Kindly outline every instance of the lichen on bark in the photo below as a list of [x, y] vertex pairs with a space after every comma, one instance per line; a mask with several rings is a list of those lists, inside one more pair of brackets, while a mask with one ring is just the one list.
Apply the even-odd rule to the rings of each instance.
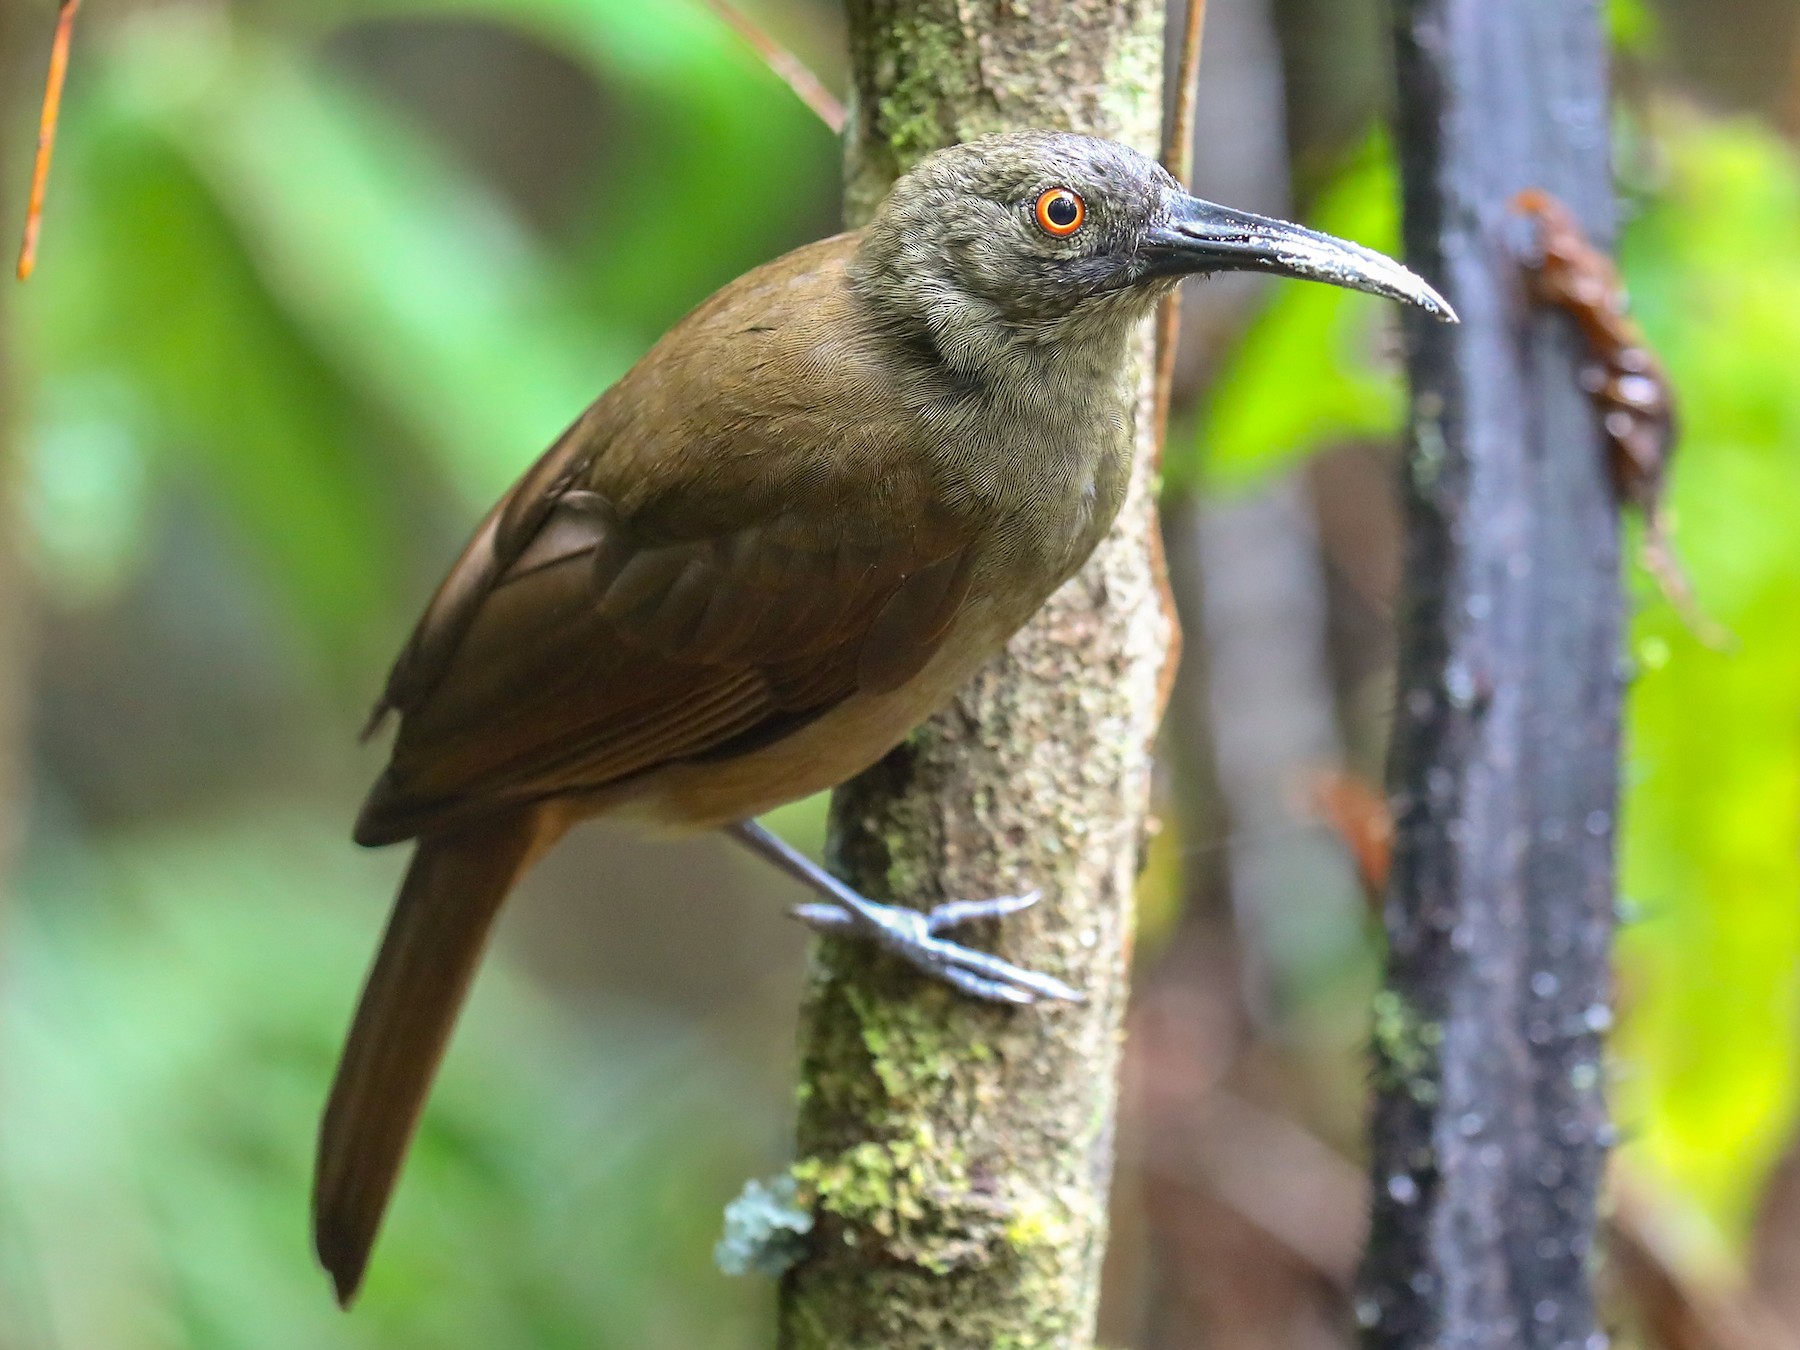
[[[1146, 828], [1150, 749], [1171, 633], [1159, 603], [1151, 546], [1149, 332], [1140, 350], [1139, 465], [1117, 527], [1086, 567], [944, 713], [834, 799], [831, 863], [871, 896], [918, 905], [1040, 888], [1045, 901], [989, 931], [1005, 958], [1067, 978], [1088, 995], [1084, 1005], [1007, 1009], [967, 1001], [883, 956], [846, 943], [823, 943], [803, 1018], [798, 1156], [793, 1175], [816, 1220], [807, 1256], [783, 1279], [780, 1341], [785, 1350], [1084, 1350], [1092, 1341], [1112, 1158], [1118, 1041], [1125, 1001], [1132, 895]], [[1155, 153], [1161, 102], [1163, 12], [1149, 0], [971, 4], [966, 0], [853, 0], [849, 7], [854, 86], [847, 138], [847, 217], [862, 221], [898, 173], [938, 146], [997, 130], [1049, 126], [1106, 135]]]

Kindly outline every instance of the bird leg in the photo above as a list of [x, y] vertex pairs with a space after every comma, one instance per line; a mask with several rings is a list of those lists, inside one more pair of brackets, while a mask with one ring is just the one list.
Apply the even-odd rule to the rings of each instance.
[[935, 978], [979, 999], [1025, 1005], [1044, 999], [1081, 1002], [1081, 995], [1060, 980], [1010, 964], [995, 956], [940, 938], [941, 932], [975, 920], [1001, 918], [1032, 906], [1041, 898], [1038, 892], [978, 901], [949, 902], [926, 912], [872, 902], [753, 820], [729, 827], [728, 833], [762, 857], [825, 898], [824, 902], [798, 905], [792, 915], [823, 933], [864, 936]]

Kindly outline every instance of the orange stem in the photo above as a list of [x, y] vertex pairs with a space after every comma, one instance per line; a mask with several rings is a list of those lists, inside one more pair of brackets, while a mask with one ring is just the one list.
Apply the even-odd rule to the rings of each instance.
[[704, 0], [705, 4], [753, 48], [773, 72], [835, 133], [841, 133], [846, 117], [844, 106], [800, 59], [773, 38], [728, 0]]
[[23, 241], [17, 265], [19, 281], [27, 281], [34, 270], [46, 191], [55, 142], [64, 85], [67, 73], [74, 21], [81, 0], [61, 0], [40, 124], [39, 137]]

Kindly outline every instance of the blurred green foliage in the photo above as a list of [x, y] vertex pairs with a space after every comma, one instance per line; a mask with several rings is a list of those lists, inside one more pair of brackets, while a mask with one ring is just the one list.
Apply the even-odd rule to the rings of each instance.
[[1621, 955], [1623, 1120], [1642, 1155], [1703, 1200], [1734, 1231], [1742, 1229], [1766, 1168], [1792, 1127], [1800, 1049], [1800, 727], [1800, 387], [1800, 172], [1792, 147], [1750, 121], [1719, 123], [1672, 105], [1655, 111], [1641, 131], [1658, 150], [1657, 177], [1625, 234], [1622, 257], [1639, 315], [1667, 363], [1679, 394], [1684, 433], [1670, 498], [1678, 543], [1703, 604], [1737, 639], [1732, 651], [1714, 652], [1698, 643], [1640, 575], [1633, 641], [1639, 673], [1629, 704], [1630, 776], [1624, 867], [1625, 893], [1640, 917], [1625, 932]]
[[22, 305], [28, 381], [43, 390], [30, 497], [43, 540], [63, 553], [49, 577], [111, 575], [155, 495], [117, 492], [119, 459], [139, 478], [200, 478], [320, 657], [343, 673], [362, 671], [399, 616], [390, 519], [398, 485], [381, 481], [384, 442], [404, 436], [470, 506], [483, 509], [521, 469], [521, 447], [545, 445], [680, 313], [719, 284], [773, 253], [818, 193], [796, 144], [830, 139], [714, 18], [685, 3], [656, 11], [631, 3], [498, 0], [493, 4], [386, 6], [376, 12], [472, 15], [519, 26], [636, 99], [655, 133], [627, 141], [619, 173], [633, 190], [585, 206], [605, 227], [572, 229], [572, 246], [554, 250], [425, 133], [319, 57], [328, 25], [297, 33], [183, 8], [139, 16], [82, 56], [95, 67], [72, 105], [51, 228], [57, 257]]
[[[1241, 489], [1322, 447], [1360, 440], [1392, 439], [1403, 420], [1403, 390], [1393, 355], [1397, 348], [1394, 306], [1360, 293], [1324, 286], [1284, 286], [1272, 291], [1268, 304], [1231, 353], [1208, 395], [1187, 455], [1170, 454], [1167, 475], [1178, 488], [1203, 471], [1207, 484], [1222, 490]], [[1392, 151], [1384, 136], [1372, 136], [1320, 197], [1311, 222], [1315, 227], [1391, 254], [1399, 245], [1398, 188]]]
[[[293, 657], [338, 715], [288, 706], [289, 740], [346, 736], [420, 596], [416, 550], [431, 568], [503, 486], [674, 319], [719, 284], [807, 234], [835, 191], [834, 140], [704, 8], [607, 0], [496, 0], [492, 3], [160, 8], [83, 25], [40, 273], [13, 309], [28, 563], [52, 611], [81, 615], [137, 604], [172, 523], [202, 515]], [[81, 818], [48, 762], [0, 969], [0, 1337], [10, 1347], [400, 1346], [689, 1348], [760, 1340], [766, 1292], [710, 1269], [722, 1206], [764, 1159], [757, 1096], [729, 1057], [696, 1027], [638, 1003], [556, 1006], [498, 952], [446, 1067], [357, 1316], [338, 1314], [309, 1252], [305, 1207], [317, 1111], [399, 858], [355, 855], [342, 841], [355, 786], [313, 796], [286, 783], [240, 806], [122, 828]], [[631, 112], [609, 127], [605, 171], [573, 186], [565, 229], [540, 232], [408, 108], [385, 99], [334, 52], [377, 24], [428, 21], [493, 27], [548, 48]]]
[[[12, 310], [28, 557], [52, 613], [84, 615], [137, 596], [175, 533], [202, 519], [327, 708], [280, 706], [298, 743], [341, 736], [455, 537], [522, 465], [689, 305], [752, 264], [828, 225], [835, 149], [828, 134], [698, 5], [617, 0], [394, 0], [235, 9], [156, 6], [84, 33], [39, 278]], [[686, 1347], [756, 1343], [761, 1292], [708, 1271], [721, 1205], [765, 1165], [744, 1144], [757, 1113], [731, 1059], [692, 1026], [623, 1000], [574, 1016], [498, 953], [441, 1084], [358, 1317], [338, 1316], [304, 1245], [312, 1123], [397, 858], [354, 855], [341, 843], [359, 766], [339, 758], [323, 786], [279, 782], [251, 800], [124, 823], [84, 818], [49, 762], [0, 966], [0, 1334], [9, 1347], [454, 1346]], [[1800, 1027], [1800, 632], [1800, 180], [1792, 148], [1758, 127], [1659, 103], [1628, 129], [1638, 161], [1623, 259], [1643, 318], [1677, 380], [1685, 432], [1671, 491], [1677, 541], [1705, 607], [1737, 636], [1732, 652], [1707, 651], [1635, 573], [1629, 781], [1618, 1103], [1631, 1150], [1736, 1233], [1794, 1116]], [[607, 92], [605, 167], [574, 184], [557, 228], [534, 228], [480, 171], [333, 53], [376, 26], [425, 21], [486, 26], [538, 43]], [[1395, 437], [1403, 406], [1387, 307], [1337, 290], [1279, 287], [1228, 361], [1187, 444], [1171, 448], [1169, 476], [1239, 490], [1330, 444]], [[1397, 239], [1391, 155], [1372, 138], [1320, 200], [1314, 223], [1386, 249]], [[1640, 4], [1612, 6], [1618, 40], [1637, 47], [1654, 36]], [[818, 835], [817, 805], [783, 813], [795, 832]]]
[[576, 1025], [503, 967], [488, 971], [424, 1126], [358, 1317], [339, 1314], [311, 1263], [304, 1211], [319, 1090], [335, 1059], [346, 993], [359, 981], [369, 939], [367, 898], [392, 887], [393, 859], [351, 854], [310, 816], [259, 815], [39, 852], [16, 893], [10, 957], [0, 969], [0, 1232], [0, 1289], [8, 1345], [242, 1347], [421, 1346], [667, 1347], [750, 1343], [756, 1317], [708, 1267], [721, 1201], [758, 1162], [744, 1155], [733, 1073], [687, 1031], [618, 1007]]
[[[1690, 633], [1647, 575], [1636, 569], [1622, 878], [1628, 913], [1618, 961], [1623, 1024], [1617, 1043], [1617, 1105], [1627, 1150], [1703, 1205], [1729, 1236], [1742, 1237], [1768, 1168], [1792, 1134], [1800, 1072], [1800, 627], [1800, 336], [1800, 172], [1793, 147], [1753, 120], [1720, 121], [1671, 100], [1627, 119], [1620, 140], [1647, 161], [1647, 181], [1632, 185], [1620, 255], [1638, 316], [1665, 359], [1677, 392], [1681, 434], [1668, 500], [1677, 545], [1705, 609], [1736, 637], [1731, 651], [1711, 651]], [[1201, 473], [1216, 490], [1237, 490], [1325, 445], [1398, 434], [1403, 394], [1389, 344], [1374, 335], [1384, 315], [1361, 295], [1293, 286], [1276, 292], [1239, 345], [1211, 394], [1186, 464], [1171, 463], [1172, 478]], [[1320, 205], [1317, 224], [1386, 249], [1397, 238], [1391, 154], [1377, 140], [1348, 165]], [[1295, 358], [1322, 350], [1337, 356], [1325, 366]], [[1629, 36], [1634, 12], [1620, 9]]]

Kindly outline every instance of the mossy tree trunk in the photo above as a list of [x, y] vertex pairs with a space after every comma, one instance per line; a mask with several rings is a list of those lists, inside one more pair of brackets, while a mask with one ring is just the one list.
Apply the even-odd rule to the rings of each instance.
[[[1086, 992], [1085, 1004], [1012, 1010], [963, 999], [860, 946], [827, 943], [804, 1015], [798, 1178], [818, 1217], [810, 1255], [783, 1280], [780, 1344], [788, 1350], [989, 1350], [1092, 1345], [1112, 1157], [1117, 1057], [1125, 1001], [1133, 889], [1145, 836], [1151, 748], [1171, 630], [1159, 601], [1150, 474], [1149, 332], [1145, 330], [1137, 480], [1116, 529], [1085, 569], [951, 706], [884, 762], [836, 795], [832, 825], [832, 865], [872, 896], [916, 905], [1042, 889], [1042, 905], [1007, 921], [994, 940], [1006, 959], [1060, 976]], [[1007, 128], [1059, 127], [1109, 136], [1155, 154], [1161, 105], [1163, 7], [1152, 0], [1074, 0], [972, 5], [963, 0], [851, 0], [854, 93], [847, 137], [847, 216], [863, 221], [896, 175], [936, 147]]]

